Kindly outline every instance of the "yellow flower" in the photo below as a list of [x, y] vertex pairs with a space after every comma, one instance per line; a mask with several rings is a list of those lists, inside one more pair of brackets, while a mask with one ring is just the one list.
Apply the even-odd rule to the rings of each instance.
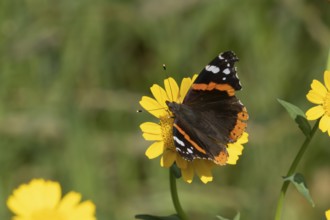
[[325, 212], [326, 218], [328, 220], [330, 220], [330, 210], [328, 210]]
[[47, 181], [40, 179], [33, 179], [30, 183], [19, 186], [7, 200], [7, 205], [9, 208], [15, 215], [11, 220], [96, 220], [95, 213], [95, 206], [91, 201], [87, 201], [80, 203], [81, 195], [75, 192], [70, 192], [61, 199], [61, 187], [58, 182]]
[[[195, 159], [190, 162], [182, 158], [176, 150], [173, 139], [173, 125], [174, 119], [166, 104], [166, 100], [173, 102], [181, 103], [197, 76], [196, 74], [191, 78], [184, 78], [181, 83], [180, 88], [174, 79], [170, 77], [170, 78], [164, 80], [165, 89], [156, 84], [151, 87], [151, 91], [155, 99], [145, 96], [141, 98], [140, 105], [147, 111], [159, 119], [159, 123], [149, 122], [142, 123], [140, 127], [143, 133], [144, 138], [149, 141], [154, 141], [146, 151], [146, 155], [150, 160], [161, 156], [160, 165], [167, 168], [175, 162], [181, 170], [183, 180], [191, 184], [195, 173], [197, 174], [203, 183], [206, 183], [213, 180], [211, 169], [215, 165], [211, 160]], [[243, 144], [248, 141], [248, 134], [244, 132], [244, 134], [234, 143], [228, 144], [227, 150], [229, 155], [227, 163], [230, 164], [236, 164], [239, 155], [241, 155], [243, 148]]]
[[324, 80], [325, 86], [320, 82], [317, 80], [313, 80], [311, 87], [312, 89], [308, 92], [307, 96], [306, 96], [309, 101], [318, 105], [311, 108], [306, 112], [306, 116], [308, 120], [315, 120], [321, 117], [319, 125], [319, 129], [323, 132], [327, 131], [329, 136], [330, 136], [330, 71], [325, 71], [324, 74]]
[[328, 219], [326, 220], [330, 220], [330, 208], [329, 210], [325, 212], [325, 217]]

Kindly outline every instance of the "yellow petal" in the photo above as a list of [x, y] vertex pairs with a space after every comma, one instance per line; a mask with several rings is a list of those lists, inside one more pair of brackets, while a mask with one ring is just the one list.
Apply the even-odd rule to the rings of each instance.
[[160, 141], [159, 141], [157, 142], [156, 142], [149, 146], [150, 147], [146, 150], [145, 154], [149, 159], [153, 159], [159, 156], [163, 153], [164, 149], [164, 142]]
[[[23, 184], [12, 193], [14, 194], [10, 196], [7, 201], [7, 205], [11, 211], [18, 215], [24, 215], [22, 216], [28, 215], [36, 210], [45, 209], [53, 209], [58, 203], [60, 199], [61, 195], [61, 188], [58, 182], [46, 181], [42, 179], [33, 179], [29, 184]], [[31, 202], [31, 198], [33, 198], [33, 202]]]
[[166, 109], [154, 99], [151, 98], [146, 96], [143, 96], [139, 103], [140, 103], [141, 106], [151, 114], [158, 118], [163, 115], [167, 114]]
[[169, 77], [171, 78], [169, 78], [165, 80], [164, 81], [165, 88], [169, 101], [177, 101], [179, 97], [179, 88], [176, 82], [173, 78]]
[[328, 70], [324, 72], [324, 80], [326, 87], [328, 90], [329, 92], [330, 90], [330, 71]]
[[187, 167], [187, 160], [183, 159], [177, 152], [176, 161], [176, 163], [179, 168], [182, 169], [186, 169]]
[[152, 141], [162, 141], [163, 139], [162, 135], [161, 134], [157, 134], [143, 133], [142, 136], [143, 136], [145, 140]]
[[243, 133], [240, 138], [236, 141], [236, 143], [243, 144], [247, 143], [248, 142], [248, 138], [249, 136], [247, 132], [243, 132]]
[[90, 201], [86, 201], [77, 205], [77, 206], [74, 210], [74, 212], [71, 211], [70, 214], [70, 220], [82, 220], [80, 219], [87, 220], [96, 220], [95, 213], [96, 208], [94, 204]]
[[231, 164], [232, 165], [236, 164], [238, 159], [239, 159], [239, 155], [241, 155], [243, 150], [243, 146], [241, 144], [235, 143], [233, 144], [228, 144], [228, 148], [227, 149], [229, 156], [227, 162], [227, 164]]
[[174, 152], [170, 150], [167, 150], [163, 152], [163, 155], [160, 162], [161, 166], [164, 167], [168, 168], [175, 162], [176, 156], [176, 152]]
[[181, 83], [180, 90], [180, 97], [178, 102], [181, 103], [182, 103], [184, 98], [189, 90], [191, 86], [192, 82], [191, 78], [187, 77], [188, 78], [184, 78]]
[[188, 165], [186, 169], [181, 169], [181, 172], [183, 180], [188, 183], [191, 183], [193, 179], [194, 175], [194, 171], [192, 163], [188, 163]]
[[324, 97], [326, 96], [327, 90], [325, 86], [320, 82], [317, 80], [313, 80], [311, 86], [312, 90], [313, 90], [321, 96]]
[[167, 106], [165, 102], [165, 101], [169, 99], [168, 98], [166, 92], [163, 88], [156, 84], [154, 84], [150, 89], [153, 95], [157, 101], [162, 107], [167, 108]]
[[60, 213], [65, 214], [66, 218], [70, 219], [71, 220], [78, 220], [82, 219], [87, 220], [96, 220], [95, 215], [95, 206], [91, 201], [87, 201], [80, 203], [81, 198], [81, 194], [74, 192], [69, 192], [68, 194], [64, 196], [64, 197], [59, 205], [58, 209]]
[[246, 132], [244, 132], [240, 138], [234, 143], [232, 143], [228, 144], [228, 148], [227, 149], [229, 156], [227, 162], [227, 164], [234, 165], [236, 164], [238, 159], [239, 159], [239, 155], [241, 155], [244, 148], [242, 144], [244, 144], [248, 142], [248, 133]]
[[308, 120], [315, 120], [319, 118], [323, 115], [324, 115], [325, 111], [324, 108], [320, 105], [313, 107], [309, 109], [306, 113], [306, 116]]
[[201, 176], [200, 179], [205, 185], [207, 183], [213, 181], [213, 176]]
[[322, 96], [317, 92], [314, 91], [316, 90], [310, 90], [306, 96], [308, 100], [312, 103], [316, 104], [320, 104], [324, 103], [324, 98], [326, 98]]
[[65, 195], [59, 205], [59, 210], [62, 211], [69, 211], [73, 209], [80, 201], [82, 196], [79, 193], [75, 192], [72, 191]]
[[330, 220], [330, 210], [327, 210], [325, 213], [327, 220]]
[[199, 75], [195, 74], [194, 74], [192, 78], [188, 77], [183, 79], [181, 83], [180, 90], [180, 96], [178, 100], [179, 103], [182, 103], [190, 88], [193, 83], [197, 77]]
[[231, 156], [236, 157], [240, 156], [241, 154], [242, 156], [242, 152], [244, 148], [243, 145], [239, 144], [240, 143], [237, 143], [233, 144], [229, 147], [227, 148], [229, 155], [228, 161], [229, 160]]
[[330, 117], [328, 115], [324, 115], [321, 119], [319, 125], [319, 127], [322, 132], [326, 132], [326, 131], [330, 130]]
[[192, 78], [192, 83], [195, 81], [198, 76], [198, 74], [194, 74]]
[[156, 134], [160, 135], [162, 134], [161, 130], [161, 126], [159, 124], [151, 122], [145, 122], [140, 125], [140, 130], [141, 128], [142, 132], [152, 134]]
[[212, 167], [210, 163], [207, 163], [210, 161], [205, 160], [201, 160], [197, 159], [193, 161], [196, 172], [199, 177], [203, 183], [206, 183], [213, 180], [213, 178], [211, 170]]

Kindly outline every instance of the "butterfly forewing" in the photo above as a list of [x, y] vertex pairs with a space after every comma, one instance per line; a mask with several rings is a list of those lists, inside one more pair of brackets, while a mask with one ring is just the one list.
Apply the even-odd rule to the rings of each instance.
[[207, 84], [211, 83], [222, 84], [228, 84], [234, 88], [236, 90], [240, 90], [241, 86], [238, 78], [236, 68], [234, 65], [239, 59], [238, 58], [232, 51], [228, 51], [222, 53], [218, 56], [213, 59], [209, 64], [205, 66], [196, 79], [194, 83], [195, 84]]

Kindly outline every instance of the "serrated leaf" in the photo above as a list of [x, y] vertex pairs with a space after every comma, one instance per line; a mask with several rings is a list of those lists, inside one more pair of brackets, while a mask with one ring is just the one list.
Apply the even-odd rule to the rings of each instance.
[[180, 218], [175, 214], [168, 216], [156, 216], [145, 214], [139, 214], [135, 216], [136, 219], [149, 220], [180, 220]]
[[299, 127], [307, 138], [309, 136], [311, 131], [311, 127], [308, 121], [305, 117], [303, 117], [300, 115], [298, 115], [295, 120]]
[[299, 173], [296, 173], [292, 175], [287, 177], [284, 177], [284, 181], [288, 181], [292, 182], [300, 194], [302, 194], [312, 206], [313, 207], [315, 207], [315, 204], [309, 192], [309, 190], [307, 186], [306, 182], [303, 175]]
[[[234, 220], [240, 220], [240, 214], [239, 211], [233, 219]], [[220, 220], [229, 220], [231, 219], [225, 218], [224, 217], [217, 215], [219, 216], [215, 216]]]
[[295, 120], [298, 115], [303, 116], [301, 117], [305, 117], [305, 115], [303, 111], [298, 107], [290, 103], [280, 99], [277, 99], [280, 104], [286, 109], [289, 114], [291, 118]]

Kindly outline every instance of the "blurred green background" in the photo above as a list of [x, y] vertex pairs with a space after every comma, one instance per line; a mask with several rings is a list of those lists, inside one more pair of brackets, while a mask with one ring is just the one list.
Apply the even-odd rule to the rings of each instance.
[[[41, 0], [1, 0], [0, 6], [0, 219], [9, 219], [11, 215], [5, 205], [6, 199], [17, 185], [39, 177], [60, 181], [64, 193], [73, 190], [83, 193], [85, 199], [90, 199], [96, 203], [98, 219], [132, 219], [135, 214], [144, 213], [163, 215], [174, 213], [168, 187], [168, 170], [161, 168], [158, 160], [149, 160], [143, 155], [150, 143], [143, 140], [139, 126], [143, 121], [158, 121], [146, 112], [137, 114], [135, 110], [141, 108], [138, 103], [142, 95], [150, 95], [149, 87], [154, 83], [162, 84], [165, 77], [172, 76], [178, 80], [198, 72], [221, 51], [234, 50], [240, 59], [238, 65], [239, 75], [244, 88], [238, 95], [249, 110], [250, 118], [248, 128], [250, 139], [237, 166], [227, 166], [214, 169], [214, 181], [205, 185], [196, 178], [192, 184], [187, 184], [180, 180], [178, 186], [182, 205], [192, 219], [213, 219], [217, 213], [230, 218], [239, 210], [243, 219], [272, 219], [282, 181], [281, 176], [285, 175], [290, 164], [303, 141], [303, 135], [275, 99], [280, 98], [293, 103], [305, 110], [312, 106], [305, 98], [313, 78], [323, 80], [330, 42], [330, 3], [325, 0], [311, 1], [287, 0], [269, 1], [209, 0], [163, 1], [157, 0], [95, 1]], [[324, 211], [330, 207], [330, 138], [319, 131], [298, 168], [306, 178], [316, 205], [314, 209], [290, 186], [285, 202], [284, 219], [324, 219]], [[167, 63], [167, 75], [162, 70], [162, 63]]]

